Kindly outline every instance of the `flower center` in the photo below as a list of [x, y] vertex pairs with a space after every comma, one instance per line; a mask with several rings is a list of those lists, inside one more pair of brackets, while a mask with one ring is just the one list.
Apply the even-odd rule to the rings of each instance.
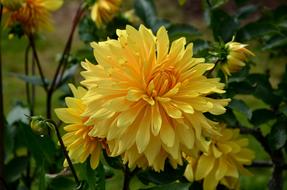
[[177, 81], [177, 77], [175, 72], [174, 67], [169, 67], [167, 68], [158, 70], [152, 74], [151, 78], [149, 81], [147, 90], [147, 94], [152, 97], [159, 96], [163, 95], [176, 85]]

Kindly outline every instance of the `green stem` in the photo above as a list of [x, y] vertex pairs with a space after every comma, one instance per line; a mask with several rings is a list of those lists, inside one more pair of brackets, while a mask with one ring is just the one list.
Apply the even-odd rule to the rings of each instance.
[[66, 44], [62, 55], [50, 86], [47, 91], [46, 108], [46, 115], [48, 119], [51, 119], [52, 101], [53, 95], [58, 86], [58, 85], [62, 79], [67, 63], [68, 65], [68, 60], [70, 53], [72, 45], [73, 39], [74, 34], [77, 26], [86, 8], [85, 6], [83, 9], [82, 5], [83, 3], [81, 2], [74, 18], [72, 28], [71, 30]]
[[80, 182], [77, 176], [76, 172], [74, 168], [71, 160], [65, 146], [59, 131], [58, 126], [53, 120], [49, 119], [47, 121], [51, 123], [54, 127], [58, 141], [59, 141], [60, 145], [66, 159], [70, 169], [72, 173], [76, 183], [78, 187], [80, 186]]
[[44, 73], [41, 66], [37, 51], [35, 42], [34, 35], [32, 34], [28, 34], [29, 41], [32, 49], [33, 55], [34, 60], [35, 58], [36, 67], [37, 65], [38, 69], [43, 85], [45, 91], [48, 91], [48, 84], [46, 80], [45, 79]]
[[2, 183], [0, 183], [0, 190], [5, 189], [4, 172], [4, 152], [5, 154], [4, 147], [4, 130], [5, 124], [4, 111], [3, 92], [3, 87], [2, 68], [2, 19], [3, 7], [1, 3], [0, 6], [0, 176]]

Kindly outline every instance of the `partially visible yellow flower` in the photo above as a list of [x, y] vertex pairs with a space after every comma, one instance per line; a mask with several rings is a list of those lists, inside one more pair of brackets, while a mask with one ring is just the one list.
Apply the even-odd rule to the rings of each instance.
[[[5, 14], [9, 15], [8, 16], [7, 25], [20, 24], [23, 28], [26, 33], [33, 33], [39, 30], [40, 29], [46, 30], [50, 30], [52, 28], [51, 23], [51, 18], [50, 11], [54, 11], [61, 7], [63, 3], [63, 0], [22, 0], [21, 2], [18, 0], [17, 7], [19, 8], [15, 9], [15, 6], [10, 5], [5, 7], [6, 9]], [[8, 1], [6, 0], [1, 0], [4, 1]]]
[[236, 42], [232, 41], [225, 44], [225, 47], [228, 53], [226, 62], [222, 64], [221, 68], [225, 76], [230, 76], [232, 72], [233, 73], [239, 71], [241, 68], [245, 66], [245, 61], [246, 61], [248, 56], [254, 56], [254, 55], [251, 51], [246, 48], [247, 44], [243, 44]]
[[248, 139], [244, 138], [240, 138], [238, 129], [230, 129], [223, 127], [219, 128], [220, 136], [212, 136], [210, 146], [208, 152], [204, 153], [200, 153], [195, 156], [185, 155], [185, 159], [187, 160], [188, 164], [184, 174], [186, 178], [190, 181], [199, 180], [203, 180], [203, 190], [215, 190], [219, 182], [231, 189], [239, 189], [239, 173], [246, 175], [250, 175], [250, 172], [244, 168], [244, 165], [249, 165], [254, 158], [254, 152], [247, 148], [248, 143]]
[[[89, 134], [96, 137], [105, 138], [114, 144], [108, 143], [112, 156], [125, 155], [126, 162], [132, 162], [133, 156], [144, 156], [150, 166], [157, 170], [163, 169], [164, 161], [168, 159], [178, 164], [182, 163], [181, 152], [185, 149], [190, 150], [194, 148], [195, 144], [202, 144], [203, 140], [202, 133], [216, 134], [214, 127], [214, 122], [205, 117], [204, 113], [208, 112], [217, 116], [225, 112], [224, 106], [228, 105], [229, 99], [215, 99], [208, 96], [214, 93], [224, 93], [224, 85], [216, 78], [208, 78], [204, 76], [205, 72], [213, 68], [214, 64], [205, 63], [203, 58], [193, 58], [193, 44], [186, 45], [186, 38], [181, 38], [170, 44], [166, 29], [162, 26], [155, 36], [150, 30], [141, 25], [139, 30], [127, 25], [126, 30], [117, 30], [118, 39], [92, 44], [98, 65], [91, 64], [87, 61], [82, 64], [86, 71], [81, 72], [85, 79], [82, 83], [89, 89], [83, 99], [87, 107], [83, 115], [89, 115], [90, 119], [87, 124], [93, 124], [94, 128]], [[160, 161], [156, 160], [160, 157], [164, 159]]]
[[118, 11], [122, 0], [97, 0], [95, 4], [93, 6], [91, 11], [91, 15], [92, 21], [93, 19], [97, 26], [98, 27], [100, 27], [112, 20], [115, 15]]
[[[63, 137], [63, 141], [66, 147], [68, 152], [71, 159], [74, 163], [83, 163], [90, 155], [90, 164], [93, 169], [97, 167], [102, 148], [102, 144], [105, 140], [94, 137], [90, 137], [88, 134], [94, 126], [88, 126], [84, 125], [85, 121], [89, 118], [83, 117], [80, 116], [84, 111], [86, 107], [83, 103], [81, 99], [86, 93], [85, 89], [81, 87], [76, 88], [72, 85], [69, 85], [73, 93], [74, 97], [67, 97], [65, 100], [68, 108], [61, 108], [55, 109], [55, 113], [56, 113], [59, 119], [68, 124], [63, 128], [67, 133]], [[66, 165], [66, 163], [63, 164]]]

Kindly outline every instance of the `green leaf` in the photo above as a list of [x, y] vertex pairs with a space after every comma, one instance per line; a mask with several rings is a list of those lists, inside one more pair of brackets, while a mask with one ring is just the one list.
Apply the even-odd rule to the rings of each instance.
[[45, 178], [47, 178], [48, 184], [48, 189], [53, 190], [59, 190], [76, 189], [76, 185], [74, 181], [74, 180], [69, 177], [60, 176], [52, 178], [48, 176]]
[[139, 16], [146, 26], [151, 27], [155, 24], [157, 19], [157, 15], [155, 5], [153, 0], [135, 0], [134, 6], [136, 14]]
[[80, 39], [85, 43], [89, 43], [93, 41], [99, 41], [98, 32], [98, 30], [94, 22], [89, 16], [86, 16], [82, 18], [79, 24], [78, 31]]
[[279, 119], [272, 127], [270, 134], [267, 136], [269, 144], [272, 150], [277, 150], [281, 148], [285, 145], [287, 138], [287, 127], [286, 129], [287, 123], [285, 119], [283, 120]]
[[287, 46], [287, 36], [283, 36], [279, 35], [278, 36], [274, 36], [266, 42], [266, 43], [265, 47], [264, 45], [262, 49], [265, 50], [273, 49], [278, 48], [282, 48]]
[[233, 110], [237, 111], [243, 114], [249, 119], [251, 119], [252, 115], [252, 111], [251, 110], [246, 104], [246, 103], [241, 100], [233, 99], [232, 99], [231, 103], [227, 106]]
[[198, 30], [198, 29], [191, 25], [185, 24], [172, 24], [167, 28], [169, 36], [171, 40], [172, 41], [177, 39], [181, 37], [184, 37], [188, 40], [186, 41], [191, 41], [192, 38], [201, 34], [200, 33]]
[[138, 173], [137, 176], [142, 183], [147, 184], [150, 182], [160, 185], [161, 184], [165, 184], [173, 182], [177, 180], [183, 176], [184, 169], [186, 169], [182, 166], [180, 166], [176, 169], [173, 169], [169, 164], [166, 164], [163, 172], [156, 172], [152, 170], [145, 170]]
[[123, 163], [122, 162], [122, 158], [120, 156], [116, 157], [111, 157], [107, 155], [106, 151], [103, 151], [104, 156], [105, 160], [108, 164], [110, 166], [115, 169], [123, 169], [124, 167]]
[[87, 182], [88, 188], [90, 190], [95, 190], [93, 189], [100, 190], [105, 190], [105, 171], [102, 163], [100, 162], [97, 168], [94, 170], [91, 168], [88, 161], [84, 162], [86, 163], [74, 165], [76, 166], [75, 167], [80, 179]]
[[276, 33], [276, 31], [273, 26], [269, 23], [267, 22], [263, 22], [257, 22], [248, 24], [239, 30], [236, 36], [236, 39], [238, 39], [241, 41], [250, 40], [256, 38], [258, 38], [265, 35], [269, 35], [275, 33]]
[[33, 133], [29, 125], [23, 124], [24, 123], [19, 123], [19, 126], [22, 132], [22, 133], [24, 140], [25, 143], [28, 149], [30, 150], [38, 165], [42, 165], [45, 162], [49, 163], [53, 163], [54, 160], [53, 159], [55, 155], [56, 151], [56, 148], [54, 143], [49, 137], [43, 136], [38, 136]]
[[141, 189], [142, 190], [189, 190], [189, 188], [191, 185], [191, 183], [173, 183], [169, 184], [166, 184], [153, 187], [149, 188]]
[[29, 123], [29, 120], [27, 116], [31, 115], [30, 114], [30, 113], [29, 109], [24, 107], [19, 104], [16, 105], [16, 106], [12, 108], [12, 110], [8, 113], [7, 120], [9, 126], [10, 126], [19, 121], [20, 121], [27, 124]]
[[240, 19], [244, 19], [246, 18], [257, 11], [258, 7], [254, 5], [247, 5], [242, 7], [238, 10], [238, 11], [236, 15], [237, 18]]
[[22, 157], [16, 157], [10, 161], [6, 164], [4, 169], [5, 171], [5, 180], [9, 183], [13, 182], [19, 179], [21, 176], [25, 171], [27, 166], [28, 160], [29, 159], [25, 156], [20, 156]]
[[263, 124], [271, 120], [276, 118], [276, 117], [275, 113], [271, 110], [265, 109], [257, 109], [259, 110], [255, 110], [252, 114], [251, 123], [255, 125], [256, 126]]
[[232, 38], [234, 34], [235, 34], [239, 27], [239, 23], [237, 19], [234, 17], [230, 16], [225, 12], [221, 10], [212, 10], [210, 15], [211, 17], [211, 23], [210, 25], [213, 32], [214, 39], [218, 40], [222, 39], [225, 42], [231, 41]]
[[230, 0], [209, 0], [210, 4], [212, 7], [210, 8], [215, 9], [223, 5], [229, 1]]
[[[27, 83], [37, 86], [44, 86], [44, 85], [40, 76], [27, 76], [22, 74], [12, 73], [11, 74], [11, 75]], [[50, 82], [48, 79], [44, 79], [46, 84]]]
[[281, 97], [274, 94], [273, 91], [272, 87], [270, 83], [267, 75], [261, 74], [252, 74], [248, 76], [247, 80], [248, 82], [254, 89], [252, 94], [257, 98], [260, 99], [266, 103], [270, 105], [278, 105], [281, 101]]

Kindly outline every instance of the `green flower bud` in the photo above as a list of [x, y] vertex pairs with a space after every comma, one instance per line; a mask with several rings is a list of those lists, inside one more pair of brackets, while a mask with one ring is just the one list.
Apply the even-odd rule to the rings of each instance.
[[30, 125], [32, 130], [37, 134], [42, 135], [46, 135], [48, 132], [49, 123], [41, 116], [34, 116], [30, 118], [32, 119], [31, 120]]

